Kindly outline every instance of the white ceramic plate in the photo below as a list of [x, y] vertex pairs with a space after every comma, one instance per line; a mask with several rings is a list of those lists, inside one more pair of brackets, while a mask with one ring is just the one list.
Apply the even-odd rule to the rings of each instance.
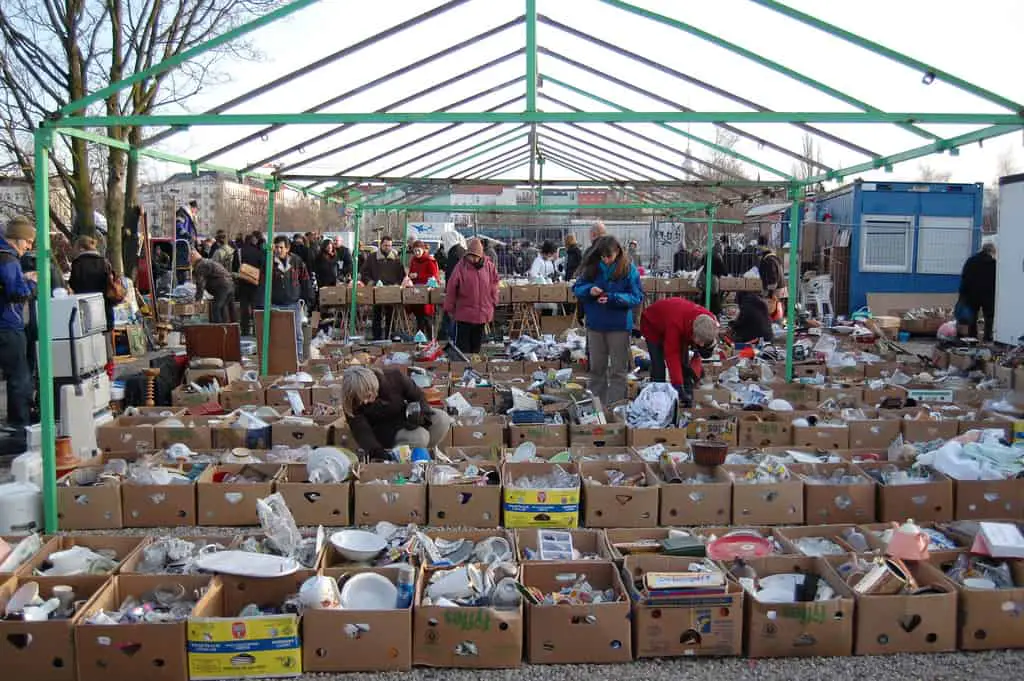
[[383, 576], [375, 573], [361, 573], [352, 576], [345, 583], [341, 591], [341, 604], [344, 609], [359, 610], [389, 610], [396, 608], [398, 589], [390, 580]]
[[236, 576], [259, 578], [269, 578], [293, 574], [300, 569], [299, 563], [293, 559], [289, 558], [244, 551], [229, 550], [204, 555], [198, 558], [196, 565], [200, 570]]

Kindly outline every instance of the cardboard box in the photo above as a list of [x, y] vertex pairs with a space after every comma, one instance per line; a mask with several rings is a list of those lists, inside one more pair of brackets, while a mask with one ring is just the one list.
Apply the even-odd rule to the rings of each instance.
[[357, 286], [356, 291], [356, 295], [357, 305], [373, 305], [375, 297], [374, 293], [375, 289], [371, 286]]
[[646, 554], [625, 556], [623, 568], [626, 584], [631, 593], [634, 649], [637, 658], [655, 658], [685, 656], [737, 656], [741, 654], [743, 641], [743, 606], [745, 595], [740, 587], [732, 581], [727, 581], [726, 593], [682, 596], [667, 603], [646, 601], [632, 585], [648, 572], [671, 571], [685, 571], [692, 559], [687, 557], [675, 557]]
[[1012, 589], [982, 590], [960, 587], [959, 592], [959, 609], [960, 613], [958, 650], [991, 650], [1024, 647], [1024, 623], [1020, 616], [1020, 604], [1024, 602], [1024, 562], [1017, 560], [1010, 562], [1014, 580], [1018, 586]]
[[185, 374], [185, 382], [202, 382], [206, 379], [215, 379], [222, 388], [242, 379], [243, 369], [240, 363], [235, 361], [223, 362], [223, 367], [219, 368], [187, 368]]
[[57, 494], [58, 518], [61, 529], [66, 530], [119, 529], [123, 527], [120, 483], [117, 479], [107, 480], [97, 485], [87, 486], [78, 485], [76, 481], [89, 479], [99, 476], [103, 471], [102, 467], [81, 467], [70, 472], [58, 481]]
[[[610, 528], [602, 531], [606, 539], [610, 552], [613, 561], [621, 565], [625, 557], [631, 555], [661, 555], [661, 542], [668, 538], [671, 530], [667, 527], [658, 527], [656, 528]], [[630, 583], [626, 583], [627, 589]]]
[[373, 525], [381, 521], [386, 521], [402, 526], [410, 523], [422, 524], [427, 516], [427, 487], [426, 483], [412, 484], [385, 484], [366, 482], [378, 479], [393, 480], [400, 475], [408, 479], [414, 464], [378, 463], [360, 464], [357, 473], [357, 480], [354, 484], [354, 510], [353, 525]]
[[344, 286], [335, 286], [321, 287], [319, 290], [319, 299], [321, 307], [327, 307], [344, 305], [350, 303], [351, 291], [351, 287], [346, 285]]
[[568, 532], [571, 537], [574, 554], [578, 555], [579, 560], [596, 560], [607, 561], [612, 560], [612, 553], [603, 530], [583, 528], [552, 530], [533, 528], [515, 529], [514, 534], [518, 562], [536, 562], [542, 560], [539, 553], [543, 532]]
[[[193, 535], [181, 536], [180, 538], [190, 543], [197, 551], [208, 545], [219, 547], [223, 549], [233, 549], [238, 547], [241, 542], [241, 535], [218, 534], [216, 535]], [[135, 552], [122, 562], [117, 574], [122, 575], [147, 574], [171, 574], [166, 572], [158, 572], [150, 573], [140, 571], [145, 559], [145, 545], [140, 550]]]
[[426, 586], [433, 571], [425, 569], [420, 571], [413, 617], [413, 664], [418, 666], [485, 669], [516, 668], [522, 665], [524, 626], [522, 609], [498, 609], [487, 607], [443, 607], [422, 604]]
[[614, 413], [606, 411], [606, 424], [587, 425], [569, 424], [569, 441], [571, 445], [583, 445], [591, 447], [625, 447], [627, 443], [627, 427], [624, 421], [618, 419]]
[[[0, 620], [0, 655], [8, 675], [45, 681], [76, 681], [76, 660], [72, 619], [32, 622]], [[54, 585], [66, 585], [73, 588], [76, 600], [88, 601], [106, 582], [108, 578], [101, 576], [75, 576], [48, 578], [29, 577], [8, 580], [0, 586], [0, 609], [5, 608], [10, 598], [21, 585], [30, 581], [39, 585], [40, 597], [44, 600], [51, 598]]]
[[843, 385], [841, 386], [827, 386], [818, 388], [818, 396], [819, 404], [828, 400], [832, 400], [836, 402], [839, 407], [856, 407], [863, 404], [863, 392], [862, 388]]
[[[949, 522], [953, 520], [954, 512], [954, 488], [952, 480], [940, 473], [933, 471], [933, 481], [918, 484], [890, 485], [878, 482], [878, 520], [882, 522], [902, 522], [909, 518], [919, 521]], [[856, 465], [866, 473], [877, 472], [885, 467], [895, 465], [901, 468], [908, 468], [910, 464], [889, 462], [883, 463], [864, 462]], [[879, 480], [875, 475], [871, 475], [872, 479]]]
[[287, 464], [276, 485], [276, 491], [281, 493], [299, 526], [347, 526], [351, 524], [351, 482], [329, 483], [308, 483], [306, 464]]
[[122, 563], [130, 559], [143, 545], [148, 543], [148, 537], [90, 534], [88, 535], [61, 535], [43, 545], [42, 549], [22, 565], [15, 573], [19, 577], [31, 578], [35, 574], [36, 570], [41, 568], [52, 553], [69, 549], [75, 546], [82, 546], [98, 551], [112, 551], [118, 564], [109, 574], [115, 574]]
[[299, 616], [294, 614], [280, 614], [250, 617], [239, 617], [240, 612], [247, 604], [254, 603], [262, 608], [279, 608], [285, 599], [297, 592], [303, 582], [315, 573], [306, 569], [285, 577], [258, 579], [223, 577], [223, 597], [221, 610], [194, 615], [189, 618], [187, 630], [189, 675], [190, 681], [217, 679], [263, 678], [281, 678], [299, 676], [302, 672]]
[[[206, 468], [197, 481], [197, 502], [198, 522], [199, 526], [259, 526], [256, 501], [272, 494], [275, 481], [281, 470], [281, 466], [277, 464], [220, 464]], [[267, 477], [265, 482], [227, 483], [218, 481], [225, 475], [237, 474], [245, 470], [255, 470]]]
[[[837, 597], [826, 601], [787, 603], [762, 603], [751, 597], [746, 598], [745, 610], [746, 618], [745, 634], [747, 655], [753, 658], [776, 657], [830, 657], [851, 655], [854, 642], [854, 600], [848, 588], [822, 559], [801, 557], [773, 556], [748, 561], [761, 578], [774, 574], [799, 572], [807, 574], [816, 574], [825, 579], [836, 591]], [[859, 622], [865, 623], [862, 613]]]
[[85, 624], [87, 616], [102, 610], [117, 611], [128, 596], [140, 597], [158, 587], [171, 584], [180, 584], [189, 592], [208, 589], [193, 610], [193, 615], [202, 616], [216, 612], [221, 587], [219, 582], [205, 576], [125, 575], [114, 577], [96, 593], [75, 619], [75, 640], [77, 681], [108, 681], [113, 678], [144, 678], [150, 681], [185, 681], [190, 678], [187, 656], [186, 622], [106, 625]]
[[[677, 468], [685, 481], [681, 483], [670, 483], [666, 480], [661, 480], [659, 514], [660, 524], [667, 526], [726, 525], [731, 523], [732, 503], [732, 482], [728, 475], [720, 469], [716, 468], [709, 469], [695, 464], [679, 464]], [[699, 473], [706, 473], [713, 476], [713, 482], [697, 484], [685, 482]]]
[[429, 297], [430, 289], [425, 286], [416, 286], [412, 287], [406, 287], [402, 289], [402, 303], [412, 305], [425, 305], [430, 302]]
[[217, 397], [225, 411], [233, 411], [241, 407], [251, 405], [263, 406], [266, 402], [265, 390], [261, 384], [257, 382], [238, 381], [221, 390]]
[[853, 449], [876, 449], [885, 451], [901, 432], [901, 424], [899, 420], [889, 419], [869, 419], [869, 420], [848, 421], [849, 431], [849, 446]]
[[[193, 406], [198, 406], [210, 403], [218, 403], [218, 392], [193, 392], [189, 385], [179, 385], [173, 389], [171, 397], [172, 405], [188, 407]], [[199, 384], [204, 387], [210, 382], [206, 379], [200, 379]]]
[[[584, 526], [589, 527], [654, 527], [658, 525], [659, 503], [659, 479], [644, 462], [582, 462], [579, 467], [583, 481], [584, 507]], [[627, 478], [640, 479], [646, 486], [613, 486], [608, 484], [608, 471], [615, 471]]]
[[452, 384], [449, 389], [451, 395], [460, 394], [465, 398], [470, 405], [484, 408], [488, 413], [493, 412], [495, 395], [495, 391], [493, 386], [474, 387], [475, 388], [462, 387]]
[[613, 563], [592, 561], [571, 563], [531, 563], [523, 567], [522, 582], [528, 587], [539, 588], [545, 595], [585, 577], [594, 589], [613, 589], [619, 601], [582, 605], [539, 605], [527, 604], [526, 657], [531, 664], [576, 663], [596, 664], [603, 663], [630, 662], [632, 658], [630, 604], [621, 579]]
[[500, 285], [498, 291], [498, 298], [497, 305], [507, 305], [511, 304], [512, 300], [511, 293], [511, 288], [508, 286]]
[[507, 443], [505, 439], [506, 419], [502, 416], [486, 416], [481, 424], [475, 425], [453, 425], [451, 432], [451, 445], [456, 446], [503, 446]]
[[568, 284], [564, 282], [539, 285], [538, 298], [540, 302], [561, 303], [566, 303], [569, 299], [569, 291]]
[[569, 446], [568, 426], [564, 424], [560, 425], [539, 424], [521, 425], [509, 424], [509, 445], [514, 448], [525, 442], [532, 442], [538, 447], [565, 447]]
[[141, 485], [126, 481], [121, 486], [123, 526], [136, 528], [181, 526], [188, 527], [196, 525], [196, 484]]
[[1024, 518], [1024, 480], [1018, 479], [1006, 480], [954, 480], [955, 504], [954, 516], [956, 520], [978, 520], [995, 518], [1018, 519]]
[[346, 430], [347, 424], [344, 418], [336, 415], [313, 417], [313, 424], [305, 424], [293, 423], [286, 419], [282, 419], [271, 424], [271, 444], [293, 447], [299, 447], [306, 445], [316, 448], [339, 443], [338, 431]]
[[683, 411], [680, 416], [680, 423], [686, 423], [686, 435], [689, 440], [716, 440], [735, 446], [738, 442], [739, 426], [737, 416], [733, 413], [717, 409], [692, 409]]
[[797, 479], [761, 484], [746, 483], [742, 481], [745, 474], [755, 469], [754, 465], [728, 465], [721, 468], [733, 478], [732, 491], [733, 495], [732, 512], [733, 523], [770, 525], [799, 524], [804, 523], [804, 514], [803, 483]]
[[774, 535], [782, 547], [783, 553], [792, 555], [812, 557], [800, 550], [796, 541], [807, 538], [824, 538], [834, 542], [848, 553], [854, 552], [853, 547], [843, 538], [843, 532], [852, 529], [866, 535], [856, 525], [848, 523], [846, 524], [828, 524], [793, 527], [779, 527], [774, 530]]
[[266, 404], [270, 406], [291, 408], [288, 400], [287, 393], [291, 391], [297, 392], [303, 404], [306, 407], [312, 404], [312, 384], [278, 383], [267, 388], [266, 393]]
[[541, 333], [559, 336], [570, 329], [579, 327], [580, 325], [575, 315], [554, 315], [550, 316], [544, 316], [540, 317], [540, 325]]
[[[412, 646], [413, 608], [367, 611], [347, 609], [331, 610], [305, 610], [302, 620], [303, 667], [305, 673], [376, 671], [408, 671], [412, 664]], [[340, 580], [352, 575], [367, 572], [383, 575], [395, 583], [399, 572], [397, 567], [374, 568], [329, 568], [322, 570], [325, 576]]]
[[[579, 526], [580, 486], [563, 489], [519, 489], [509, 486], [520, 477], [550, 474], [554, 468], [553, 464], [539, 463], [506, 463], [502, 469], [503, 491], [503, 526], [508, 528], [533, 527], [565, 528]], [[579, 473], [576, 464], [557, 464], [570, 474]]]
[[212, 449], [229, 450], [236, 448], [245, 448], [255, 450], [270, 450], [272, 442], [272, 428], [269, 423], [257, 428], [244, 428], [236, 427], [233, 421], [223, 419], [210, 427]]
[[790, 403], [794, 409], [799, 410], [816, 408], [819, 403], [818, 396], [818, 391], [817, 386], [798, 383], [787, 383], [777, 382], [770, 385], [774, 398], [784, 400]]
[[103, 452], [109, 454], [136, 453], [146, 453], [154, 450], [154, 443], [153, 422], [161, 420], [147, 418], [122, 416], [109, 423], [104, 424], [96, 428], [97, 447]]
[[380, 305], [391, 304], [393, 305], [402, 303], [402, 297], [403, 287], [395, 285], [388, 285], [384, 286], [374, 286], [374, 305]]
[[738, 442], [739, 446], [744, 447], [786, 446], [792, 445], [793, 432], [791, 422], [794, 417], [790, 414], [778, 414], [768, 412], [754, 415], [742, 414], [739, 421]]
[[946, 440], [951, 439], [958, 434], [958, 423], [954, 420], [946, 420], [940, 421], [903, 419], [901, 426], [901, 431], [905, 442], [911, 443], [918, 442], [928, 442], [940, 439]]
[[842, 383], [856, 383], [861, 381], [866, 377], [865, 365], [861, 364], [851, 366], [831, 367], [827, 368], [827, 376], [830, 381]]
[[336, 380], [314, 384], [311, 390], [311, 404], [308, 406], [324, 404], [341, 410], [342, 406], [342, 389], [341, 382]]
[[[806, 520], [810, 524], [855, 523], [873, 523], [876, 519], [877, 483], [850, 464], [796, 464], [788, 466], [790, 471], [804, 482], [804, 504]], [[847, 475], [854, 475], [863, 480], [865, 484], [825, 484], [807, 481], [808, 476], [831, 476], [836, 470], [842, 470]]]
[[184, 444], [194, 451], [208, 450], [212, 448], [212, 435], [209, 417], [182, 416], [178, 417], [184, 425], [180, 426], [171, 426], [160, 423], [153, 426], [154, 449], [159, 450], [168, 449], [171, 445], [179, 443]]
[[641, 448], [658, 444], [664, 445], [670, 451], [684, 450], [688, 443], [686, 428], [663, 428], [659, 429], [649, 428], [639, 429], [630, 427], [627, 431], [627, 439], [626, 444], [631, 447]]
[[437, 305], [444, 303], [446, 293], [445, 289], [440, 287], [431, 289], [429, 291], [428, 297], [429, 303]]
[[495, 528], [500, 526], [502, 500], [500, 480], [497, 464], [457, 463], [455, 467], [464, 473], [470, 465], [484, 472], [493, 472], [497, 484], [480, 485], [466, 484], [428, 485], [428, 524], [432, 526], [445, 526]]
[[522, 376], [524, 372], [524, 365], [522, 361], [518, 360], [491, 359], [487, 361], [486, 369], [489, 374], [496, 379], [505, 376]]
[[822, 426], [818, 427], [810, 426], [795, 426], [792, 428], [793, 434], [793, 444], [798, 447], [808, 447], [828, 451], [840, 449], [846, 449], [850, 448], [849, 439], [850, 432], [848, 427]]
[[540, 290], [539, 285], [529, 284], [527, 285], [513, 285], [509, 287], [511, 291], [510, 301], [513, 303], [539, 302]]

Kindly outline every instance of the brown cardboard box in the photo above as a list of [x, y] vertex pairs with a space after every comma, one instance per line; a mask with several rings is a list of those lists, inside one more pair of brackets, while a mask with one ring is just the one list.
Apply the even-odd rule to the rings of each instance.
[[314, 423], [307, 425], [292, 423], [286, 420], [277, 421], [271, 424], [271, 444], [293, 447], [299, 447], [306, 445], [313, 447], [320, 447], [340, 443], [337, 434], [339, 430], [344, 431], [347, 427], [345, 419], [336, 415], [312, 417]]
[[[0, 620], [0, 656], [9, 675], [48, 681], [75, 681], [76, 673], [74, 641], [72, 621], [68, 619], [31, 622]], [[0, 586], [0, 609], [5, 608], [11, 596], [25, 582], [32, 581], [39, 585], [40, 597], [44, 600], [51, 598], [53, 587], [59, 585], [71, 586], [74, 591], [76, 600], [88, 600], [105, 584], [108, 578], [101, 576], [76, 576], [74, 577], [36, 578], [28, 577], [10, 580]]]
[[882, 389], [876, 389], [865, 388], [864, 391], [863, 403], [868, 406], [876, 406], [886, 399], [891, 398], [905, 400], [907, 396], [906, 389], [896, 386], [890, 386]]
[[799, 572], [807, 574], [816, 574], [825, 579], [836, 590], [837, 596], [831, 600], [800, 603], [761, 603], [753, 597], [746, 598], [746, 654], [752, 658], [775, 657], [823, 657], [848, 656], [852, 652], [854, 640], [854, 600], [847, 587], [822, 559], [802, 557], [773, 556], [750, 560], [750, 564], [761, 578], [774, 574]]
[[848, 422], [849, 428], [849, 446], [853, 449], [873, 449], [886, 450], [901, 432], [901, 422], [893, 419], [868, 419]]
[[[190, 535], [180, 537], [193, 545], [197, 551], [209, 545], [226, 549], [233, 549], [238, 547], [242, 540], [240, 535], [227, 534], [207, 535]], [[144, 546], [138, 551], [134, 552], [131, 556], [122, 562], [117, 574], [121, 575], [142, 574], [161, 574], [160, 572], [152, 573], [141, 572], [140, 568], [145, 560]]]
[[484, 472], [493, 472], [495, 483], [486, 485], [458, 484], [436, 485], [432, 483], [428, 484], [428, 524], [434, 526], [448, 526], [494, 528], [499, 527], [501, 518], [501, 493], [500, 478], [497, 464], [458, 463], [454, 466], [464, 473], [469, 466], [473, 466]]
[[645, 554], [626, 556], [623, 565], [626, 587], [632, 591], [633, 644], [636, 658], [654, 658], [684, 656], [738, 656], [742, 653], [743, 633], [743, 604], [745, 595], [739, 586], [729, 580], [725, 593], [688, 596], [681, 596], [670, 603], [653, 603], [646, 601], [631, 585], [649, 572], [671, 571], [685, 571], [693, 559], [686, 557], [675, 557]]
[[190, 527], [196, 525], [196, 484], [140, 485], [125, 481], [121, 486], [123, 522], [124, 527], [162, 527], [181, 526]]
[[314, 384], [311, 390], [311, 405], [322, 404], [341, 409], [342, 405], [342, 389], [340, 380], [331, 381]]
[[394, 480], [396, 475], [401, 475], [408, 479], [414, 464], [376, 463], [361, 464], [357, 471], [357, 481], [354, 485], [354, 508], [353, 525], [373, 525], [381, 521], [387, 521], [398, 525], [415, 524], [422, 524], [427, 516], [427, 487], [426, 483], [412, 484], [385, 484], [366, 482], [378, 479]]
[[128, 417], [122, 416], [109, 423], [96, 427], [96, 435], [98, 448], [105, 453], [144, 453], [153, 451], [154, 445], [153, 423], [162, 419], [158, 418]]
[[227, 617], [238, 617], [238, 613], [249, 604], [255, 604], [263, 608], [280, 608], [284, 600], [297, 593], [304, 581], [316, 574], [316, 570], [304, 569], [289, 575], [267, 578], [253, 578], [224, 575], [219, 578], [223, 584], [222, 612], [217, 614]]
[[564, 303], [569, 300], [569, 291], [568, 284], [564, 282], [549, 284], [544, 284], [539, 286], [538, 297], [540, 302]]
[[[580, 464], [580, 472], [583, 479], [584, 525], [588, 527], [655, 527], [658, 523], [659, 501], [659, 480], [644, 462], [585, 462]], [[639, 478], [646, 486], [612, 486], [608, 484], [608, 471], [617, 471], [627, 478]]]
[[[940, 473], [933, 472], [933, 481], [919, 484], [899, 485], [878, 484], [878, 520], [884, 522], [902, 522], [909, 518], [919, 521], [931, 521], [944, 522], [953, 520], [954, 512], [954, 489], [952, 480]], [[893, 462], [882, 463], [864, 462], [856, 465], [867, 473], [876, 472], [884, 467], [894, 465]], [[899, 468], [908, 468], [910, 464], [896, 463]]]
[[178, 416], [184, 426], [169, 426], [159, 423], [153, 426], [154, 448], [158, 450], [166, 449], [177, 443], [185, 444], [193, 451], [208, 450], [212, 448], [212, 436], [209, 417]]
[[686, 433], [688, 439], [697, 440], [715, 440], [724, 442], [735, 446], [738, 442], [739, 425], [736, 415], [730, 412], [714, 409], [693, 409], [682, 412], [680, 422], [687, 422]]
[[496, 379], [502, 376], [523, 376], [523, 362], [520, 360], [492, 359], [487, 360], [486, 370], [489, 374]]
[[452, 446], [502, 446], [506, 444], [505, 438], [506, 420], [504, 416], [486, 416], [482, 424], [474, 425], [453, 425], [451, 433]]
[[812, 385], [797, 383], [789, 383], [777, 382], [770, 385], [774, 398], [784, 400], [790, 403], [795, 410], [811, 409], [816, 408], [819, 403], [818, 396], [818, 390], [816, 386]]
[[958, 422], [954, 420], [946, 420], [940, 421], [903, 419], [901, 426], [901, 430], [905, 442], [911, 443], [918, 442], [927, 442], [940, 439], [947, 440], [955, 437], [958, 433]]
[[437, 305], [444, 303], [446, 293], [445, 288], [438, 288], [430, 289], [428, 295], [429, 303]]
[[206, 588], [207, 592], [193, 610], [193, 616], [205, 616], [216, 612], [221, 586], [218, 580], [211, 581], [208, 576], [126, 575], [112, 578], [89, 602], [79, 613], [75, 620], [75, 640], [77, 681], [108, 681], [112, 678], [145, 678], [151, 681], [186, 681], [189, 677], [186, 650], [186, 622], [150, 624], [93, 625], [85, 622], [88, 616], [101, 610], [116, 611], [128, 596], [139, 597], [157, 587], [169, 584], [180, 584], [189, 592]]
[[619, 601], [584, 605], [527, 605], [526, 654], [527, 661], [534, 664], [571, 663], [604, 663], [627, 662], [632, 660], [630, 604], [620, 577], [613, 563], [592, 561], [569, 563], [531, 563], [523, 567], [522, 582], [528, 587], [539, 588], [544, 594], [554, 591], [585, 577], [594, 589], [613, 589]]
[[770, 525], [793, 524], [802, 524], [804, 520], [803, 484], [798, 478], [774, 483], [756, 484], [742, 482], [743, 475], [757, 467], [751, 465], [728, 465], [721, 468], [733, 478], [733, 494], [732, 513], [733, 523], [744, 523]]
[[1024, 518], [1024, 480], [1018, 479], [1006, 480], [955, 480], [955, 510], [954, 515], [956, 520], [976, 520], [996, 518], [1017, 519]]
[[627, 425], [611, 411], [606, 411], [605, 418], [606, 424], [582, 425], [573, 423], [569, 425], [569, 441], [571, 445], [582, 445], [590, 447], [625, 447], [627, 443]]
[[[790, 471], [804, 482], [804, 504], [806, 521], [813, 524], [820, 523], [870, 523], [876, 520], [877, 483], [850, 464], [795, 464], [789, 466]], [[836, 470], [842, 470], [847, 475], [854, 475], [863, 480], [865, 484], [838, 484], [809, 482], [806, 477], [831, 476]]]
[[433, 571], [424, 569], [420, 571], [413, 617], [413, 664], [418, 666], [485, 669], [514, 668], [522, 666], [524, 627], [522, 608], [510, 610], [485, 607], [463, 607], [451, 608], [422, 604], [425, 590]]
[[531, 376], [537, 372], [547, 373], [552, 370], [558, 371], [561, 367], [561, 363], [557, 360], [546, 360], [534, 361], [524, 360], [523, 365], [523, 371], [525, 376]]
[[1013, 420], [1006, 418], [988, 418], [971, 420], [963, 419], [958, 420], [958, 430], [959, 434], [964, 434], [971, 430], [983, 430], [990, 429], [1003, 431], [1005, 438], [1009, 441], [1013, 442]]
[[509, 445], [513, 448], [525, 442], [532, 442], [538, 447], [565, 447], [569, 445], [568, 432], [568, 425], [558, 425], [539, 424], [535, 425], [509, 425]]
[[317, 484], [308, 482], [305, 464], [287, 464], [276, 485], [276, 491], [281, 493], [299, 526], [347, 526], [351, 524], [351, 482]]
[[40, 551], [22, 565], [15, 573], [19, 577], [31, 577], [48, 559], [52, 553], [69, 549], [75, 546], [82, 546], [98, 551], [112, 551], [119, 565], [110, 574], [116, 573], [122, 563], [130, 559], [143, 545], [148, 543], [148, 538], [140, 537], [94, 534], [87, 535], [60, 535], [53, 541], [46, 542]]
[[257, 382], [236, 381], [219, 392], [218, 396], [219, 402], [225, 411], [233, 411], [243, 406], [254, 405], [264, 405], [266, 401], [265, 389]]
[[[182, 406], [186, 407], [193, 406], [198, 406], [210, 403], [218, 403], [218, 396], [219, 392], [193, 392], [189, 385], [181, 385], [176, 387], [172, 391], [171, 400], [173, 405], [177, 407]], [[208, 379], [199, 379], [198, 384], [204, 387], [210, 382]]]
[[854, 366], [830, 367], [827, 370], [827, 376], [830, 381], [845, 383], [856, 383], [862, 381], [866, 374], [864, 364], [858, 364]]
[[818, 388], [818, 395], [819, 403], [828, 400], [834, 400], [840, 407], [855, 407], [863, 404], [863, 388], [844, 385], [832, 385]]
[[782, 547], [783, 553], [798, 556], [806, 555], [801, 551], [795, 541], [810, 537], [827, 539], [833, 541], [847, 552], [854, 552], [853, 548], [843, 537], [843, 532], [849, 530], [859, 531], [864, 534], [855, 524], [824, 524], [820, 525], [813, 525], [775, 528], [774, 533]]
[[820, 426], [793, 426], [793, 444], [798, 447], [810, 447], [828, 451], [840, 449], [846, 449], [850, 447], [849, 441], [850, 431], [848, 427]]
[[304, 406], [308, 408], [312, 403], [312, 384], [278, 383], [267, 388], [266, 393], [266, 405], [277, 407], [291, 407], [287, 397], [287, 392], [292, 391], [297, 392]]
[[[207, 468], [197, 480], [197, 500], [198, 522], [199, 526], [254, 526], [259, 524], [257, 512], [256, 501], [270, 495], [273, 491], [274, 483], [282, 468], [278, 464], [220, 464]], [[267, 478], [265, 482], [227, 483], [214, 481], [220, 479], [225, 474], [238, 474], [244, 470], [256, 470]]]
[[497, 305], [508, 305], [512, 303], [511, 294], [511, 288], [508, 286], [499, 286], [498, 293], [498, 298]]
[[231, 384], [241, 379], [243, 371], [241, 364], [236, 361], [225, 362], [221, 368], [187, 368], [185, 374], [185, 382], [201, 382], [205, 379], [211, 378], [215, 379], [222, 388]]
[[536, 285], [513, 285], [510, 287], [511, 293], [511, 302], [515, 303], [538, 302], [540, 293], [539, 291], [540, 287]]
[[[671, 484], [662, 478], [659, 516], [661, 525], [687, 526], [702, 525], [727, 525], [731, 522], [732, 504], [732, 484], [728, 475], [722, 469], [701, 467], [694, 464], [681, 464], [677, 467], [685, 481], [681, 483]], [[696, 484], [685, 482], [699, 473], [706, 473], [714, 476], [714, 482]]]
[[625, 557], [632, 555], [658, 555], [661, 551], [661, 542], [669, 537], [670, 531], [669, 527], [658, 527], [656, 528], [610, 528], [602, 531], [606, 539], [610, 552], [612, 560], [621, 565]]
[[460, 394], [467, 400], [470, 405], [475, 406], [482, 407], [489, 413], [493, 411], [495, 395], [494, 386], [474, 387], [475, 388], [466, 387], [462, 387], [452, 384], [449, 389], [451, 395]]
[[226, 450], [237, 448], [246, 448], [254, 450], [267, 450], [271, 448], [271, 438], [272, 432], [271, 425], [265, 424], [257, 428], [245, 428], [235, 427], [233, 420], [226, 419], [210, 425], [211, 443], [213, 449]]
[[374, 286], [374, 305], [397, 304], [402, 303], [402, 287], [397, 285], [387, 285], [383, 286]]
[[[408, 671], [412, 663], [412, 621], [413, 611], [411, 607], [404, 609], [365, 611], [348, 609], [330, 610], [306, 610], [302, 620], [303, 666], [305, 673], [330, 672], [385, 671]], [[394, 583], [399, 571], [397, 567], [374, 568], [329, 568], [322, 571], [324, 575], [340, 581], [353, 574], [369, 572], [386, 576]], [[343, 633], [358, 625], [359, 629], [354, 635]]]
[[578, 552], [580, 560], [590, 560], [594, 559], [604, 561], [612, 560], [612, 552], [607, 542], [604, 530], [585, 528], [579, 528], [552, 530], [540, 528], [522, 528], [514, 530], [515, 544], [518, 562], [532, 562], [541, 561], [539, 549], [543, 533], [552, 532], [568, 532], [571, 536], [574, 552]]
[[627, 431], [627, 439], [626, 444], [631, 447], [640, 448], [658, 444], [664, 445], [668, 450], [672, 451], [685, 449], [688, 443], [686, 428], [663, 428], [659, 429], [649, 428], [639, 429], [630, 427]]
[[79, 485], [77, 481], [94, 479], [102, 473], [102, 467], [81, 467], [70, 472], [58, 481], [57, 496], [58, 518], [61, 529], [67, 530], [104, 529], [119, 529], [123, 527], [120, 482], [116, 479], [105, 481], [97, 485], [85, 486]]
[[[551, 475], [555, 470], [555, 465], [547, 462], [505, 462], [501, 472], [503, 484], [502, 495], [503, 526], [509, 528], [541, 527], [546, 528], [574, 528], [579, 526], [581, 490], [578, 476], [574, 487], [536, 489], [517, 487], [515, 482], [524, 476]], [[577, 463], [559, 463], [558, 467], [570, 475], [579, 476]]]
[[370, 286], [358, 286], [356, 289], [356, 295], [357, 305], [373, 305], [375, 296], [374, 293], [374, 287]]
[[402, 291], [402, 303], [412, 305], [425, 305], [430, 302], [429, 297], [430, 289], [425, 286], [416, 286], [412, 287], [405, 287]]
[[960, 587], [959, 592], [959, 606], [960, 616], [958, 649], [963, 650], [989, 650], [1024, 647], [1024, 623], [1020, 616], [1020, 604], [1024, 602], [1024, 561], [1017, 560], [1010, 562], [1014, 580], [1018, 586], [1012, 589], [982, 590]]
[[754, 415], [747, 413], [740, 416], [738, 442], [740, 447], [786, 446], [792, 445], [793, 432], [791, 422], [794, 417], [790, 414], [777, 414], [768, 412]]
[[344, 284], [344, 286], [330, 286], [319, 288], [319, 298], [321, 307], [326, 307], [342, 305], [349, 303], [351, 287]]

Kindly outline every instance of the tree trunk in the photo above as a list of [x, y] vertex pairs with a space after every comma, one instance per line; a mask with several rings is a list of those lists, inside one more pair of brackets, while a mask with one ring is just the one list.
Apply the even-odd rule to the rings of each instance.
[[[139, 204], [139, 189], [138, 185], [139, 167], [138, 156], [129, 154], [127, 160], [124, 188], [123, 215], [125, 218], [124, 227], [122, 231], [123, 247], [121, 252], [126, 260], [132, 263], [136, 263], [136, 258], [126, 253], [124, 248], [129, 245], [136, 246], [140, 240], [138, 223], [134, 222], [134, 233], [130, 233], [128, 227], [128, 218]], [[142, 138], [142, 128], [135, 126], [128, 131], [128, 142], [134, 148], [141, 146]], [[134, 267], [125, 261], [125, 267]], [[134, 275], [133, 271], [127, 274]]]
[[122, 240], [125, 212], [125, 167], [127, 159], [127, 154], [124, 150], [111, 148], [108, 155], [108, 172], [106, 185], [105, 212], [108, 224], [107, 245], [107, 256], [115, 272], [119, 275], [123, 274]]

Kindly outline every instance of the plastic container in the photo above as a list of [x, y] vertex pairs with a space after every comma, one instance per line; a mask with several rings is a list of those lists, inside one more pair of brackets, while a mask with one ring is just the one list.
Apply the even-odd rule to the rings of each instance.
[[16, 482], [23, 483], [30, 483], [40, 487], [43, 481], [41, 454], [40, 450], [29, 450], [15, 458], [11, 464], [11, 472]]
[[412, 607], [415, 587], [415, 569], [408, 564], [400, 566], [396, 582], [397, 588], [396, 609], [406, 609]]
[[23, 482], [0, 484], [0, 535], [13, 535], [26, 534], [42, 530], [43, 526], [43, 518], [42, 495], [38, 486]]

